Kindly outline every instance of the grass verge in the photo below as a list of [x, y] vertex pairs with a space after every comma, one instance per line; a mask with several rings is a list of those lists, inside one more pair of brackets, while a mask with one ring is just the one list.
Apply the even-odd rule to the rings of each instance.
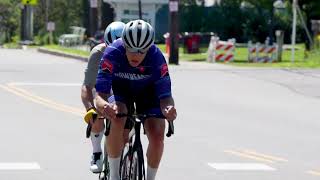
[[[310, 52], [307, 56], [305, 55], [304, 46], [300, 44], [301, 45], [297, 45], [297, 49], [295, 52], [295, 61], [291, 63], [291, 50], [289, 49], [283, 51], [282, 60], [281, 62], [269, 63], [248, 63], [248, 48], [242, 47], [236, 48], [235, 55], [235, 61], [226, 64], [235, 66], [250, 67], [267, 67], [290, 68], [320, 68], [320, 50]], [[202, 48], [201, 51], [202, 53], [191, 54], [187, 54], [183, 52], [183, 47], [179, 47], [179, 59], [182, 61], [206, 61], [207, 57], [206, 48]], [[85, 57], [89, 57], [89, 52], [87, 51], [69, 48], [58, 46], [60, 45], [46, 45], [45, 48], [59, 51], [71, 54], [79, 55]], [[165, 44], [156, 44], [161, 50], [162, 52], [166, 52], [166, 48]]]
[[50, 50], [53, 50], [66, 53], [70, 54], [77, 55], [85, 57], [88, 57], [90, 53], [90, 52], [78, 49], [68, 48], [69, 47], [64, 47], [57, 45], [47, 45], [43, 46], [43, 47]]

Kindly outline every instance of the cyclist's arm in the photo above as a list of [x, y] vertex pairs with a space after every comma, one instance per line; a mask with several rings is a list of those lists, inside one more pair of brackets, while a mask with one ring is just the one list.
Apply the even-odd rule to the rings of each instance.
[[155, 83], [156, 94], [160, 100], [160, 107], [163, 115], [169, 120], [174, 120], [176, 117], [176, 111], [174, 107], [175, 105], [174, 100], [172, 96], [171, 89], [171, 81], [169, 73], [168, 66], [164, 58], [162, 53], [159, 53], [160, 52], [159, 50], [157, 57], [156, 55], [157, 61], [157, 69], [159, 69], [155, 73], [156, 80]]
[[81, 90], [81, 96], [82, 102], [86, 109], [87, 110], [93, 108], [94, 108], [94, 103], [93, 101], [94, 99], [92, 91], [94, 87], [96, 82], [96, 78], [98, 73], [99, 63], [103, 55], [104, 47], [105, 49], [104, 45], [99, 45], [92, 49], [92, 50], [89, 57], [87, 66], [84, 73], [85, 74], [83, 84]]
[[163, 99], [160, 99], [160, 107], [163, 112], [167, 107], [174, 106], [175, 106], [174, 99], [170, 96], [171, 97], [167, 97]]
[[82, 102], [85, 107], [87, 111], [92, 108], [94, 108], [94, 104], [93, 99], [94, 99], [92, 91], [92, 87], [86, 85], [82, 85], [81, 94], [81, 96]]
[[110, 94], [112, 82], [113, 65], [112, 63], [106, 55], [100, 62], [100, 64], [97, 77], [96, 80], [96, 86], [95, 86], [97, 94], [96, 99], [96, 106], [98, 110], [102, 115], [106, 117], [105, 110], [105, 106], [109, 104], [107, 101], [107, 98], [110, 97]]
[[96, 106], [99, 113], [100, 114], [101, 114], [105, 117], [106, 117], [105, 110], [104, 110], [106, 105], [110, 103], [107, 102], [108, 97], [110, 97], [110, 94], [103, 93], [99, 92], [97, 92], [96, 101]]

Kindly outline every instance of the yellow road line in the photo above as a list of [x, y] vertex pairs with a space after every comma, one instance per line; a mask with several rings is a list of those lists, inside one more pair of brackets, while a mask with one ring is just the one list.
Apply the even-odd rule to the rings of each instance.
[[250, 150], [243, 150], [245, 151], [241, 151], [247, 154], [253, 155], [256, 156], [261, 157], [275, 161], [283, 162], [287, 162], [289, 161], [283, 158], [273, 156], [260, 153]]
[[41, 98], [43, 97], [36, 96], [28, 92], [21, 89], [7, 86], [1, 85], [0, 84], [0, 88], [1, 88], [9, 92], [26, 99], [30, 101], [38, 104], [43, 105], [52, 109], [58, 110], [64, 112], [70, 113], [79, 116], [83, 117], [83, 112], [84, 111], [80, 112], [81, 111], [72, 107], [57, 103], [47, 99]]
[[315, 171], [311, 170], [312, 171], [307, 171], [306, 173], [317, 176], [320, 176], [320, 172], [319, 171]]
[[274, 161], [272, 160], [261, 157], [256, 156], [240, 152], [231, 150], [226, 150], [223, 152], [227, 153], [242, 157], [252, 159], [259, 161], [270, 163], [274, 163]]
[[20, 88], [14, 86], [9, 84], [9, 86], [10, 88], [19, 92], [21, 92], [21, 93], [33, 98], [33, 99], [37, 99], [48, 104], [55, 105], [53, 106], [58, 106], [65, 109], [69, 109], [68, 110], [80, 113], [83, 113], [84, 111], [80, 109], [79, 109], [69, 106], [59, 103], [53, 101], [49, 99], [44, 98], [33, 94], [24, 89]]

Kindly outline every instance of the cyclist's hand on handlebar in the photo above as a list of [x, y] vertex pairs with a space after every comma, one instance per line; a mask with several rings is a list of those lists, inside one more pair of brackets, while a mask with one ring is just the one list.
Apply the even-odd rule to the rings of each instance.
[[116, 104], [108, 103], [104, 105], [104, 111], [105, 115], [104, 113], [105, 117], [107, 117], [109, 119], [115, 119], [116, 117], [116, 115], [118, 112]]
[[97, 118], [98, 115], [95, 109], [96, 108], [89, 108], [86, 113], [84, 117], [84, 121], [88, 124], [88, 123], [93, 121], [93, 119]]
[[165, 116], [168, 121], [172, 121], [176, 119], [177, 115], [176, 108], [173, 106], [167, 106], [165, 110], [163, 111], [163, 115]]

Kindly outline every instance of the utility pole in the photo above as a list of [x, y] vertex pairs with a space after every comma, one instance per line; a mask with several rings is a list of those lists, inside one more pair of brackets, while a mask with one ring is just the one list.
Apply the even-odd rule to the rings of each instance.
[[139, 10], [139, 19], [142, 19], [142, 13], [141, 0], [138, 0], [138, 4], [139, 8], [138, 6]]
[[274, 22], [274, 14], [275, 10], [274, 6], [272, 6], [270, 20], [270, 25], [269, 29], [270, 27], [269, 32], [269, 43], [268, 41], [269, 45], [272, 45], [274, 40], [273, 36]]
[[37, 0], [23, 0], [21, 1], [23, 6], [21, 22], [22, 28], [24, 30], [21, 30], [21, 40], [23, 41], [22, 43], [28, 44], [33, 42], [33, 6], [38, 4]]
[[22, 39], [23, 41], [27, 40], [32, 41], [33, 39], [33, 7], [30, 5], [25, 5], [24, 8], [24, 19], [25, 17], [24, 22], [24, 39]]
[[178, 27], [178, 23], [179, 25], [178, 18], [178, 14], [179, 0], [169, 0], [169, 16], [170, 38], [169, 36], [170, 40], [169, 63], [178, 65], [179, 63], [179, 46]]
[[293, 0], [292, 9], [293, 7], [293, 17], [292, 32], [292, 42], [291, 47], [292, 45], [291, 54], [292, 52], [291, 57], [291, 62], [294, 63], [295, 57], [295, 51], [296, 35], [296, 31], [297, 15], [297, 10], [298, 0]]
[[89, 35], [93, 37], [98, 28], [98, 16], [97, 18], [98, 14], [98, 1], [96, 0], [89, 0], [90, 4], [89, 19]]
[[49, 9], [49, 0], [46, 0], [45, 13], [45, 23], [47, 26], [48, 22], [48, 15], [49, 11], [48, 13]]
[[24, 40], [25, 38], [25, 13], [26, 15], [25, 10], [25, 5], [21, 4], [20, 9], [21, 7], [21, 29], [20, 27], [21, 31], [21, 40]]

